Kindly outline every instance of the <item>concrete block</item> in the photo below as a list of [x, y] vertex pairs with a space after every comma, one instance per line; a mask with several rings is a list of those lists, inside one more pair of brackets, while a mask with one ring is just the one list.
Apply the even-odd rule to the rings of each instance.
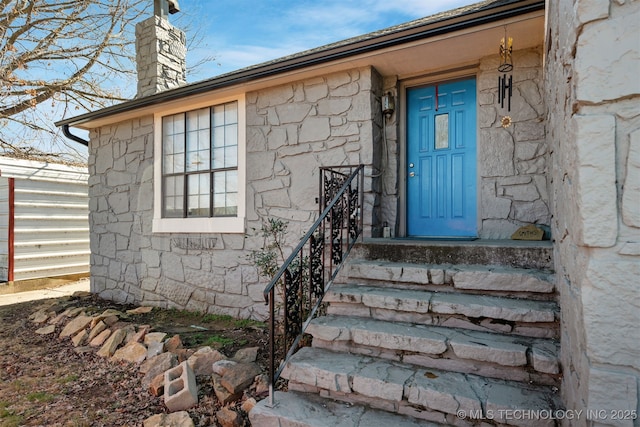
[[194, 406], [198, 403], [197, 390], [197, 386], [194, 373], [187, 363], [185, 362], [165, 372], [164, 383], [164, 402], [166, 407], [172, 412], [180, 411], [188, 409]]

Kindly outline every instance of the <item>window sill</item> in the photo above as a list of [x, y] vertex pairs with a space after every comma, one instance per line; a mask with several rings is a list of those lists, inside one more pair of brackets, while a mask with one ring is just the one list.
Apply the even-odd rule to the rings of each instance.
[[153, 218], [152, 231], [154, 233], [245, 233], [244, 217], [221, 217], [219, 218]]

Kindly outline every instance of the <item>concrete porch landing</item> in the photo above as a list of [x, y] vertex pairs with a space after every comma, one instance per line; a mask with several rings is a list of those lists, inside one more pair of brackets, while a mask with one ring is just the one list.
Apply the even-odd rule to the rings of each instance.
[[393, 239], [373, 238], [367, 238], [362, 242], [354, 247], [354, 255], [350, 258], [372, 259], [383, 260], [392, 262], [438, 264], [500, 266], [553, 271], [553, 246], [551, 241], [495, 240], [478, 239], [473, 241], [455, 240], [434, 240], [397, 238]]

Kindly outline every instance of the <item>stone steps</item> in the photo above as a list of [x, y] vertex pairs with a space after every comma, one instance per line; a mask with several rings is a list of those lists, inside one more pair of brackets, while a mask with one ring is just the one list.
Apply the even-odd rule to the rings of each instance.
[[[490, 425], [553, 426], [552, 411], [560, 408], [558, 392], [561, 376], [559, 357], [559, 312], [554, 281], [552, 248], [549, 242], [438, 242], [371, 239], [355, 246], [350, 260], [325, 296], [326, 310], [310, 323], [306, 331], [312, 338], [312, 347], [301, 348], [287, 363], [282, 375], [288, 382], [289, 393], [278, 394], [279, 406], [268, 410], [261, 401], [258, 414], [265, 414], [259, 425], [290, 426], [366, 425], [378, 426], [405, 425], [405, 415], [418, 420], [418, 424], [486, 427]], [[366, 408], [373, 408], [386, 412], [374, 415]]]
[[330, 303], [326, 313], [338, 315], [352, 315], [390, 321], [409, 322], [421, 324], [462, 328], [474, 330], [543, 338], [559, 338], [559, 309], [555, 302], [518, 299], [492, 296], [461, 294], [450, 292], [441, 292], [350, 284], [343, 285], [335, 284], [325, 296], [324, 301]]
[[410, 417], [399, 415], [365, 406], [356, 406], [323, 398], [317, 395], [291, 391], [286, 393], [276, 391], [274, 400], [276, 404], [273, 408], [267, 407], [267, 399], [260, 402], [249, 413], [250, 420], [253, 426], [268, 427], [438, 427], [442, 424], [428, 423]]
[[397, 322], [390, 322], [373, 319], [356, 317], [327, 315], [313, 320], [307, 329], [307, 333], [313, 336], [313, 346], [338, 351], [369, 355], [397, 361], [402, 361], [426, 367], [469, 373], [508, 380], [553, 385], [557, 385], [559, 372], [558, 345], [552, 340], [527, 337], [515, 337], [492, 333], [453, 328]]
[[366, 284], [374, 283], [378, 286], [389, 286], [395, 289], [404, 288], [500, 296], [513, 297], [541, 300], [555, 300], [555, 286], [552, 273], [537, 270], [500, 266], [403, 263], [375, 260], [352, 260], [345, 270], [347, 277], [341, 276], [340, 281], [344, 283], [355, 282]]
[[[295, 354], [287, 364], [282, 376], [289, 380], [289, 390], [318, 394], [322, 396], [355, 404], [360, 408], [366, 406], [423, 420], [451, 425], [479, 425], [481, 419], [521, 426], [553, 426], [555, 421], [538, 418], [514, 417], [514, 413], [534, 414], [543, 411], [553, 411], [559, 407], [557, 389], [551, 387], [537, 386], [492, 379], [456, 372], [449, 372], [381, 359], [369, 356], [335, 352], [315, 347], [305, 347]], [[280, 396], [283, 401], [288, 400], [288, 396]]]

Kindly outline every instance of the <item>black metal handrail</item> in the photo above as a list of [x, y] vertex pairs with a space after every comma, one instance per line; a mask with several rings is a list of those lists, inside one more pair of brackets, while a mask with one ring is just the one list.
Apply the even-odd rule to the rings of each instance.
[[[364, 165], [357, 166], [320, 167], [320, 213], [318, 218], [280, 268], [264, 291], [264, 296], [269, 306], [270, 318], [269, 322], [270, 334], [270, 364], [269, 368], [270, 380], [270, 404], [273, 404], [274, 388], [289, 358], [294, 354], [303, 338], [305, 329], [320, 309], [324, 295], [329, 289], [353, 246], [363, 230], [363, 207]], [[346, 173], [339, 170], [347, 169]]]

